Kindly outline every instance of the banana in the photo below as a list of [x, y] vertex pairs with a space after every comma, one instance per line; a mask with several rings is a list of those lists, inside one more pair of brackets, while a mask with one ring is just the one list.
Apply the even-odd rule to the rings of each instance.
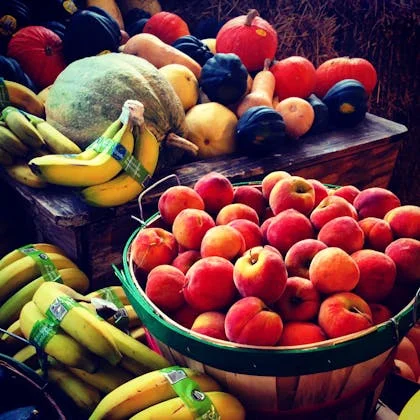
[[45, 109], [44, 105], [33, 91], [25, 86], [16, 82], [2, 79], [0, 82], [4, 84], [7, 90], [9, 103], [14, 106], [20, 109], [22, 109], [34, 115], [41, 117], [45, 116]]
[[29, 151], [29, 148], [6, 126], [0, 126], [0, 146], [9, 153], [13, 156], [19, 157], [23, 157], [27, 155]]
[[129, 321], [128, 326], [131, 330], [131, 328], [140, 327], [142, 324], [142, 322], [135, 311], [132, 305], [125, 305], [124, 308], [127, 313], [128, 319]]
[[[20, 288], [41, 275], [40, 268], [34, 259], [30, 256], [26, 256], [18, 260], [0, 270], [0, 302], [4, 301], [8, 296], [15, 292]], [[58, 270], [66, 268], [77, 268], [77, 266], [69, 259], [61, 254], [53, 253], [46, 253], [52, 262]]]
[[[130, 420], [163, 420], [167, 419], [174, 420], [193, 420], [197, 418], [197, 414], [194, 410], [189, 408], [187, 404], [180, 397], [176, 397], [152, 406], [131, 417]], [[222, 420], [245, 420], [246, 414], [243, 406], [236, 397], [228, 393], [222, 392], [207, 392], [206, 395], [212, 403], [210, 410], [205, 418], [219, 418]]]
[[23, 348], [26, 344], [23, 340], [21, 340], [8, 333], [11, 333], [19, 337], [24, 338], [24, 336], [20, 327], [20, 323], [19, 320], [17, 320], [11, 324], [6, 330], [7, 332], [3, 333], [1, 337], [1, 342], [9, 348], [13, 348], [16, 352], [19, 349]]
[[[141, 184], [124, 171], [124, 172], [107, 182], [86, 188], [81, 191], [81, 195], [85, 201], [92, 206], [107, 207], [122, 205], [132, 200], [138, 196], [145, 187]], [[159, 144], [155, 136], [143, 125], [140, 130], [140, 134], [136, 139], [135, 149], [133, 155], [141, 164], [149, 176], [152, 176], [157, 166], [159, 154]]]
[[[0, 306], [0, 327], [7, 325], [19, 318], [20, 312], [24, 305], [31, 300], [35, 292], [45, 281], [44, 277], [41, 276], [27, 284], [15, 293]], [[82, 293], [88, 289], [89, 285], [89, 280], [83, 272], [77, 268], [65, 268], [67, 269], [58, 270], [64, 284]]]
[[142, 342], [145, 340], [146, 336], [145, 337], [146, 332], [144, 327], [140, 326], [140, 327], [133, 328], [129, 331], [130, 335], [130, 336], [139, 341], [143, 341]]
[[[93, 298], [99, 298], [108, 300], [115, 303], [115, 301], [119, 302], [123, 305], [129, 305], [130, 303], [122, 287], [123, 286], [108, 286], [110, 287], [103, 288], [92, 292], [86, 295], [86, 298], [90, 299]], [[1, 267], [1, 260], [0, 265]]]
[[18, 162], [5, 167], [5, 170], [9, 176], [20, 183], [28, 186], [34, 188], [44, 188], [48, 185], [44, 180], [34, 173], [32, 171], [26, 162], [22, 161], [18, 161]]
[[[73, 299], [69, 296], [73, 290], [62, 284], [51, 282], [45, 282], [36, 291], [32, 299], [44, 315], [48, 314], [52, 318], [59, 320], [60, 326], [64, 331], [93, 353], [106, 359], [110, 364], [115, 365], [120, 362], [122, 356], [110, 332], [104, 327], [107, 323], [97, 317], [87, 309], [81, 306]], [[70, 290], [67, 295], [64, 291], [66, 288]]]
[[[100, 402], [88, 420], [111, 419], [125, 419], [149, 407], [177, 396], [176, 392], [164, 374], [159, 369], [145, 374], [127, 382], [105, 396]], [[217, 391], [221, 389], [216, 381], [209, 376], [188, 368], [179, 368], [179, 375], [187, 376], [197, 383], [201, 392]]]
[[39, 361], [38, 354], [36, 348], [32, 345], [27, 345], [21, 349], [16, 353], [12, 356], [15, 360], [21, 363], [23, 363], [32, 369], [36, 370], [35, 369], [39, 368]]
[[135, 360], [128, 357], [124, 355], [119, 365], [122, 368], [126, 371], [129, 372], [135, 376], [140, 376], [150, 371], [151, 370], [147, 368], [142, 364], [141, 364]]
[[24, 114], [17, 108], [9, 106], [4, 108], [2, 112], [1, 117], [6, 123], [10, 129], [23, 143], [32, 148], [38, 148], [42, 147], [45, 143], [42, 137]]
[[7, 151], [0, 147], [0, 164], [5, 166], [10, 165], [12, 165], [14, 161], [13, 156], [8, 152]]

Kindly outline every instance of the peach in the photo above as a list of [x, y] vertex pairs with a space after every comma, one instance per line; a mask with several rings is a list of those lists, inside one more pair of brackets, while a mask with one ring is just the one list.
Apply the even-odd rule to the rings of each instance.
[[359, 226], [363, 229], [365, 239], [364, 244], [364, 248], [368, 248], [383, 252], [385, 249], [394, 239], [390, 224], [386, 221], [382, 219], [374, 217], [368, 217], [359, 221]]
[[224, 340], [228, 340], [226, 336], [224, 325], [225, 325], [225, 314], [220, 312], [214, 311], [210, 311], [199, 314], [193, 323], [190, 330], [204, 335], [218, 339]]
[[331, 195], [339, 196], [345, 199], [351, 204], [353, 204], [355, 197], [360, 193], [360, 189], [359, 189], [353, 185], [346, 185], [342, 186], [337, 189], [332, 190]]
[[137, 267], [147, 272], [151, 270], [155, 267], [161, 264], [170, 264], [176, 256], [178, 251], [178, 245], [174, 235], [170, 232], [164, 229], [156, 227], [151, 227], [140, 230], [134, 239], [131, 248], [131, 253], [133, 260]]
[[330, 247], [339, 247], [348, 253], [352, 253], [363, 248], [364, 242], [364, 233], [356, 220], [348, 216], [340, 216], [329, 221], [324, 225], [323, 225], [318, 233], [317, 239], [324, 243]]
[[187, 272], [185, 285], [183, 291], [186, 302], [200, 312], [220, 310], [231, 305], [236, 295], [236, 289], [233, 280], [233, 275], [234, 265], [228, 260], [218, 256], [205, 257], [197, 261]]
[[163, 192], [158, 201], [158, 207], [162, 220], [169, 225], [172, 225], [175, 218], [180, 211], [187, 208], [194, 208], [204, 210], [204, 202], [200, 195], [192, 188], [185, 186], [177, 185], [169, 188]]
[[261, 346], [272, 346], [277, 344], [281, 336], [283, 328], [283, 323], [280, 316], [276, 313], [268, 309], [262, 300], [256, 297], [251, 296], [240, 299], [231, 306], [227, 312], [225, 320], [225, 329], [226, 335], [230, 341], [242, 344]]
[[372, 320], [374, 325], [377, 325], [387, 321], [392, 317], [392, 313], [390, 309], [390, 308], [383, 304], [379, 303], [369, 303], [369, 306], [371, 310], [372, 316]]
[[316, 207], [320, 202], [323, 199], [329, 195], [327, 187], [317, 179], [307, 179], [312, 185], [314, 189], [315, 194], [315, 198], [314, 207]]
[[420, 359], [420, 323], [418, 323], [409, 329], [406, 336], [410, 339], [411, 343], [412, 342], [416, 349], [416, 351]]
[[394, 193], [387, 189], [379, 187], [372, 187], [363, 190], [358, 194], [354, 200], [353, 204], [357, 211], [360, 219], [368, 217], [374, 217], [383, 218], [387, 212], [401, 205], [399, 198]]
[[191, 328], [195, 320], [200, 313], [200, 312], [191, 306], [186, 303], [182, 306], [182, 307], [175, 311], [171, 313], [171, 318], [176, 322], [182, 326], [189, 329]]
[[229, 225], [219, 225], [211, 228], [206, 232], [201, 242], [200, 253], [203, 258], [205, 257], [216, 256], [222, 257], [228, 260], [234, 260], [245, 251], [245, 241], [240, 231]]
[[170, 265], [162, 264], [152, 269], [148, 274], [145, 292], [151, 301], [164, 312], [169, 312], [180, 308], [185, 302], [182, 290], [185, 282], [185, 276], [183, 272], [177, 268]]
[[194, 190], [200, 195], [204, 202], [206, 211], [212, 214], [216, 214], [225, 206], [233, 202], [234, 190], [233, 186], [228, 178], [220, 173], [216, 172], [211, 172], [200, 177], [194, 185]]
[[315, 229], [320, 230], [326, 223], [335, 218], [343, 216], [347, 216], [352, 217], [357, 220], [357, 214], [355, 209], [347, 200], [343, 198], [338, 196], [330, 195], [322, 200], [312, 211], [310, 215], [310, 220], [315, 228]]
[[317, 316], [319, 310], [321, 299], [319, 292], [311, 281], [305, 278], [295, 276], [287, 278], [285, 290], [278, 300], [273, 305], [273, 309], [280, 314], [281, 318], [285, 321], [309, 321]]
[[406, 283], [399, 281], [398, 274], [397, 270], [397, 277], [393, 288], [389, 295], [385, 299], [382, 303], [389, 307], [393, 314], [397, 314], [411, 302], [417, 293], [418, 287], [416, 284]]
[[284, 171], [278, 170], [280, 171], [274, 171], [266, 175], [263, 179], [261, 185], [262, 189], [262, 193], [265, 199], [268, 200], [272, 189], [277, 182], [287, 177], [291, 177], [291, 174], [285, 171]]
[[359, 282], [354, 290], [354, 292], [369, 302], [379, 302], [386, 298], [391, 292], [395, 283], [396, 275], [396, 266], [392, 259], [383, 253], [378, 251], [367, 249], [363, 249], [356, 252], [351, 255], [354, 260], [357, 264], [360, 272]]
[[269, 304], [277, 300], [282, 294], [285, 288], [287, 277], [286, 267], [282, 258], [279, 254], [265, 247], [260, 246], [247, 250], [242, 257], [238, 258], [234, 265], [233, 279], [236, 287], [242, 297], [253, 296], [257, 297]]
[[397, 239], [398, 238], [405, 237], [420, 240], [420, 206], [410, 205], [406, 205], [398, 207], [391, 210], [385, 214], [384, 219], [386, 221], [390, 224], [391, 229]]
[[287, 209], [294, 209], [307, 216], [313, 209], [315, 201], [315, 193], [314, 188], [310, 182], [304, 178], [297, 176], [289, 176], [277, 182], [272, 189], [269, 198], [269, 204], [275, 215]]
[[268, 243], [267, 238], [267, 234], [268, 228], [271, 223], [274, 219], [274, 216], [268, 218], [261, 224], [260, 228], [262, 235], [263, 239], [263, 243], [266, 244]]
[[327, 245], [320, 241], [316, 239], [308, 238], [310, 239], [304, 239], [296, 243], [290, 247], [285, 256], [285, 260], [287, 271], [289, 276], [294, 276], [303, 277], [309, 280], [309, 267], [312, 260], [315, 255], [321, 250], [327, 248]]
[[172, 262], [172, 265], [180, 270], [185, 274], [192, 265], [201, 258], [201, 255], [199, 251], [195, 250], [188, 250], [178, 254]]
[[400, 360], [408, 364], [413, 371], [416, 378], [420, 375], [420, 364], [416, 349], [414, 345], [409, 338], [403, 337], [400, 342], [397, 346], [395, 355], [395, 359]]
[[361, 331], [373, 325], [371, 311], [368, 303], [359, 296], [350, 292], [340, 292], [327, 297], [321, 304], [318, 316], [318, 323], [329, 338], [335, 338]]
[[184, 209], [176, 216], [172, 226], [172, 232], [178, 243], [187, 250], [188, 249], [199, 250], [200, 248], [202, 239], [207, 231], [216, 225], [213, 219], [206, 211], [197, 209]]
[[272, 210], [268, 205], [265, 210], [264, 214], [261, 220], [264, 221], [274, 216], [274, 214]]
[[314, 343], [319, 342], [326, 340], [326, 336], [322, 329], [316, 324], [311, 322], [295, 321], [284, 323], [283, 331], [278, 345], [283, 346], [289, 346], [302, 345]]
[[329, 247], [318, 252], [313, 258], [309, 268], [309, 278], [320, 293], [329, 294], [340, 292], [348, 292], [354, 289], [359, 281], [360, 273], [357, 264], [351, 256], [340, 248], [336, 247]]
[[248, 185], [243, 185], [234, 188], [234, 192], [233, 203], [240, 203], [245, 204], [254, 209], [257, 213], [260, 219], [264, 216], [267, 205], [268, 204], [261, 191], [261, 190], [254, 186]]
[[243, 237], [245, 241], [245, 250], [252, 248], [256, 246], [259, 246], [263, 244], [263, 235], [259, 226], [253, 222], [247, 219], [237, 219], [230, 222], [225, 226], [230, 226], [236, 229], [240, 232]]
[[398, 359], [394, 359], [395, 368], [394, 370], [396, 374], [401, 376], [408, 380], [415, 382], [416, 381], [416, 377], [412, 369], [407, 363], [403, 361]]
[[413, 284], [418, 286], [420, 281], [420, 241], [412, 238], [399, 238], [390, 243], [385, 250], [385, 254], [389, 256], [393, 260], [396, 265], [397, 273], [397, 281], [400, 281]]
[[222, 208], [219, 212], [216, 217], [216, 225], [223, 225], [227, 224], [233, 220], [240, 219], [246, 219], [251, 221], [259, 225], [259, 217], [256, 211], [252, 208], [247, 205], [240, 203], [232, 203]]
[[283, 256], [285, 255], [292, 245], [304, 239], [314, 238], [314, 233], [312, 225], [307, 217], [298, 211], [293, 209], [289, 209], [283, 211], [275, 216], [269, 225], [267, 231], [267, 238], [268, 244], [273, 246], [278, 249]]

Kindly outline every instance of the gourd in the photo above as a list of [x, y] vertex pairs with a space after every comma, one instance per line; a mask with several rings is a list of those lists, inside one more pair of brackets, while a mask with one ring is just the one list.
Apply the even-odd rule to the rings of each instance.
[[368, 102], [368, 95], [363, 85], [358, 81], [354, 79], [344, 79], [331, 87], [323, 98], [323, 101], [328, 108], [331, 124], [332, 124], [338, 127], [353, 127], [365, 118]]
[[150, 13], [138, 8], [135, 8], [128, 11], [124, 16], [124, 20], [125, 28], [130, 37], [137, 34], [142, 32], [145, 24], [151, 16]]
[[249, 107], [239, 119], [237, 125], [236, 130], [237, 150], [247, 154], [265, 154], [279, 149], [284, 143], [286, 139], [285, 124], [281, 115], [269, 106], [260, 106]]
[[225, 105], [232, 104], [239, 100], [246, 92], [247, 86], [248, 73], [245, 67], [237, 55], [232, 53], [218, 53], [208, 60], [202, 68], [200, 83], [201, 88], [210, 100]]
[[216, 38], [217, 34], [222, 26], [226, 23], [226, 20], [220, 20], [213, 16], [209, 17], [206, 17], [199, 20], [194, 28], [192, 34], [200, 39]]
[[152, 34], [156, 36], [164, 42], [171, 45], [174, 41], [182, 36], [189, 35], [190, 33], [189, 28], [187, 24], [181, 17], [174, 13], [162, 11], [153, 15], [146, 23], [143, 29], [143, 32]]
[[42, 25], [51, 30], [59, 36], [62, 41], [63, 39], [66, 26], [62, 22], [56, 21], [51, 20], [44, 23]]
[[24, 85], [34, 91], [37, 91], [37, 88], [29, 77], [22, 69], [19, 63], [15, 59], [6, 56], [0, 55], [0, 74], [4, 79], [13, 81]]
[[124, 23], [121, 12], [115, 0], [86, 0], [86, 6], [89, 7], [93, 6], [96, 7], [100, 8], [106, 11], [118, 24], [120, 28], [120, 29], [124, 30]]
[[18, 0], [12, 0], [4, 1], [4, 0], [0, 2], [0, 39], [9, 40], [11, 36], [21, 28], [27, 26], [31, 23], [32, 19], [32, 15], [31, 11], [29, 7], [25, 2]]
[[183, 52], [192, 58], [196, 61], [202, 66], [206, 63], [208, 59], [212, 58], [214, 54], [210, 50], [207, 45], [203, 43], [200, 39], [192, 35], [188, 35], [178, 38], [172, 45], [172, 46]]
[[78, 11], [80, 6], [82, 2], [78, 0], [30, 0], [31, 8], [34, 16], [33, 19], [34, 22], [43, 22], [53, 20], [65, 23], [70, 19], [72, 15]]
[[312, 125], [308, 133], [311, 134], [316, 134], [321, 133], [327, 130], [329, 123], [329, 115], [328, 108], [325, 103], [314, 94], [311, 94], [306, 100], [312, 107], [314, 111], [314, 120]]

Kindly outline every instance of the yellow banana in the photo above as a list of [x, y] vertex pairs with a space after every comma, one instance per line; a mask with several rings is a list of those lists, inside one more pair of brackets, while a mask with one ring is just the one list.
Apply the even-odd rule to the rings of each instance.
[[[90, 205], [104, 207], [110, 207], [124, 204], [132, 200], [138, 196], [145, 187], [141, 184], [124, 171], [124, 172], [107, 182], [86, 188], [81, 191], [82, 198]], [[159, 155], [159, 144], [155, 136], [143, 125], [140, 130], [140, 134], [136, 139], [135, 149], [133, 155], [140, 163], [147, 172], [149, 176], [152, 176], [157, 166]]]
[[[21, 310], [25, 304], [31, 300], [35, 292], [45, 281], [44, 277], [41, 276], [27, 284], [15, 293], [0, 306], [0, 327], [8, 325], [18, 319]], [[78, 268], [67, 268], [65, 269], [58, 270], [64, 284], [81, 293], [85, 292], [89, 286], [89, 280], [85, 274]]]
[[[30, 256], [26, 256], [18, 260], [0, 270], [0, 302], [4, 301], [9, 296], [20, 288], [41, 275], [40, 268], [34, 259]], [[77, 266], [69, 259], [61, 254], [53, 253], [46, 253], [52, 262], [58, 270], [66, 268], [77, 268]]]
[[119, 365], [122, 368], [126, 371], [129, 372], [135, 376], [140, 376], [150, 371], [151, 370], [147, 368], [142, 364], [141, 364], [135, 360], [128, 357], [124, 355]]
[[10, 104], [20, 109], [22, 109], [34, 115], [41, 117], [45, 116], [45, 110], [44, 105], [33, 91], [27, 87], [19, 83], [12, 81], [6, 80], [2, 80], [7, 90]]
[[48, 185], [43, 179], [34, 173], [32, 171], [26, 162], [22, 161], [17, 161], [19, 162], [13, 164], [6, 167], [5, 170], [9, 176], [20, 183], [28, 186], [34, 188], [44, 188]]
[[40, 148], [45, 144], [43, 139], [39, 132], [36, 129], [30, 122], [26, 116], [17, 108], [10, 106], [4, 108], [1, 115], [2, 118], [10, 129], [23, 143], [32, 148]]
[[[177, 396], [176, 392], [164, 374], [159, 369], [140, 376], [122, 385], [104, 397], [90, 416], [89, 420], [110, 419], [125, 419], [149, 407]], [[196, 382], [202, 392], [217, 391], [221, 389], [216, 381], [209, 376], [188, 368], [178, 368], [178, 375], [187, 376]]]
[[128, 319], [129, 321], [128, 326], [129, 328], [133, 328], [138, 327], [142, 325], [142, 322], [135, 311], [132, 305], [125, 305], [124, 308], [127, 313]]
[[[93, 353], [104, 358], [113, 365], [119, 364], [122, 356], [110, 332], [104, 327], [107, 323], [97, 317], [70, 297], [73, 290], [62, 284], [51, 282], [45, 282], [38, 288], [33, 297], [33, 300], [43, 314], [59, 320], [61, 328], [68, 334]], [[64, 291], [66, 288], [70, 290], [67, 295]]]
[[13, 156], [8, 152], [2, 148], [0, 146], [0, 164], [5, 166], [10, 165], [12, 165], [14, 162]]
[[146, 332], [144, 327], [140, 326], [140, 327], [131, 328], [129, 332], [131, 337], [135, 338], [136, 340], [144, 342], [146, 335], [145, 337]]
[[[89, 299], [94, 298], [99, 298], [108, 300], [112, 302], [116, 300], [120, 302], [124, 305], [130, 305], [129, 301], [122, 287], [123, 286], [110, 286], [105, 288], [99, 289], [90, 293], [85, 296]], [[0, 265], [1, 267], [1, 260]]]
[[6, 126], [0, 126], [0, 146], [5, 150], [11, 154], [12, 156], [23, 157], [27, 155], [29, 151], [28, 147]]
[[6, 329], [7, 333], [6, 332], [2, 334], [1, 338], [1, 342], [9, 348], [13, 348], [16, 351], [21, 348], [25, 347], [26, 343], [23, 341], [18, 339], [10, 334], [8, 333], [11, 333], [19, 337], [24, 338], [22, 331], [20, 327], [20, 324], [19, 320], [17, 320], [14, 322]]
[[23, 363], [32, 369], [35, 369], [39, 368], [39, 360], [36, 348], [32, 345], [27, 345], [21, 349], [11, 357], [15, 358], [14, 359], [21, 363]]
[[[196, 414], [180, 397], [176, 397], [152, 406], [131, 417], [130, 420], [164, 420], [168, 419], [173, 420], [193, 420], [197, 418]], [[245, 420], [246, 414], [243, 406], [236, 397], [228, 393], [222, 392], [207, 392], [206, 395], [210, 400], [213, 406], [205, 418], [219, 418], [222, 420]], [[216, 417], [216, 413], [220, 416], [221, 417]], [[212, 413], [215, 417], [211, 416]]]
[[22, 308], [19, 319], [21, 329], [24, 335], [28, 340], [34, 338], [36, 332], [48, 334], [50, 337], [42, 347], [47, 354], [53, 357], [58, 361], [66, 365], [83, 369], [89, 372], [94, 372], [98, 367], [98, 362], [97, 358], [73, 338], [65, 333], [62, 329], [57, 327], [44, 316], [33, 301], [30, 301]]

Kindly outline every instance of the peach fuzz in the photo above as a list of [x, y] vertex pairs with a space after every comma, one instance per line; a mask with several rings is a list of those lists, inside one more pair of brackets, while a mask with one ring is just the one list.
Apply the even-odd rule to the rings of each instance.
[[240, 203], [232, 203], [222, 208], [219, 212], [216, 217], [216, 225], [225, 225], [233, 220], [238, 219], [247, 219], [259, 225], [259, 217], [256, 211], [252, 208], [247, 205]]
[[357, 294], [365, 300], [369, 302], [379, 302], [386, 298], [391, 292], [394, 286], [396, 277], [396, 266], [392, 259], [383, 253], [378, 251], [367, 249], [363, 249], [356, 252], [351, 255], [354, 260], [358, 265], [360, 273], [359, 281], [354, 291]]
[[329, 195], [328, 189], [327, 188], [323, 183], [316, 179], [307, 179], [312, 185], [314, 189], [315, 194], [315, 198], [314, 207], [316, 207], [320, 202], [323, 199]]
[[242, 344], [261, 346], [272, 346], [277, 344], [281, 336], [283, 328], [283, 323], [280, 316], [276, 313], [268, 309], [262, 300], [252, 296], [243, 298], [235, 302], [229, 309], [226, 315], [225, 322], [225, 331], [227, 336], [230, 341]]
[[200, 177], [194, 185], [193, 189], [200, 195], [204, 202], [206, 212], [213, 214], [217, 214], [223, 206], [233, 203], [234, 189], [229, 179], [220, 173], [216, 172], [211, 172]]
[[372, 316], [372, 320], [374, 325], [377, 325], [387, 321], [392, 317], [392, 313], [390, 309], [386, 305], [379, 303], [369, 303], [369, 306], [371, 310]]
[[397, 282], [401, 281], [407, 283], [409, 283], [417, 287], [420, 285], [420, 241], [412, 238], [399, 238], [390, 243], [385, 250], [385, 254], [389, 256], [395, 263], [397, 271]]
[[321, 301], [320, 294], [311, 281], [305, 278], [295, 276], [287, 278], [285, 290], [277, 301], [272, 306], [275, 311], [278, 312], [284, 321], [308, 321], [316, 317], [318, 313]]
[[271, 191], [269, 198], [269, 204], [275, 215], [276, 215], [285, 210], [291, 208], [296, 210], [307, 216], [314, 208], [315, 198], [315, 193], [314, 188], [310, 182], [304, 178], [297, 176], [290, 176], [292, 177], [287, 177], [277, 182]]
[[146, 294], [152, 302], [164, 312], [169, 312], [180, 308], [185, 302], [182, 290], [185, 282], [185, 274], [174, 266], [162, 264], [154, 268], [149, 272], [145, 289]]
[[197, 261], [187, 272], [185, 285], [183, 291], [185, 299], [189, 305], [200, 312], [214, 311], [220, 310], [232, 304], [236, 295], [236, 289], [233, 280], [233, 271], [234, 267], [232, 263], [226, 259], [216, 256], [205, 257]]
[[264, 197], [260, 189], [254, 186], [248, 185], [241, 185], [243, 186], [234, 187], [234, 192], [233, 203], [241, 203], [247, 205], [252, 208], [256, 211], [260, 219], [262, 219], [265, 213], [265, 210], [268, 204], [267, 200]]
[[272, 189], [277, 182], [283, 179], [291, 176], [291, 174], [285, 171], [273, 171], [265, 176], [262, 181], [261, 185], [262, 189], [262, 193], [265, 199], [268, 200]]
[[326, 336], [320, 326], [311, 322], [295, 321], [284, 323], [283, 331], [280, 340], [278, 344], [280, 346], [292, 346], [310, 344], [320, 342], [326, 340]]
[[233, 227], [228, 225], [219, 225], [211, 228], [206, 232], [201, 242], [200, 253], [203, 258], [205, 257], [216, 256], [222, 257], [228, 260], [234, 260], [245, 251], [245, 241], [241, 233]]
[[324, 243], [316, 239], [310, 239], [304, 239], [296, 243], [290, 247], [285, 256], [285, 261], [287, 270], [289, 277], [294, 276], [303, 277], [309, 280], [309, 270], [310, 264], [313, 258], [318, 252], [328, 247]]
[[214, 311], [210, 311], [199, 314], [194, 321], [191, 327], [191, 331], [205, 335], [211, 337], [218, 339], [224, 340], [228, 340], [226, 336], [224, 325], [225, 323], [225, 314], [220, 312]]
[[362, 190], [354, 200], [353, 204], [359, 215], [359, 220], [368, 217], [374, 217], [383, 218], [387, 212], [401, 205], [399, 198], [394, 193], [387, 189], [379, 187], [373, 187]]
[[164, 229], [156, 227], [151, 227], [140, 230], [134, 239], [131, 248], [131, 253], [133, 260], [137, 267], [146, 272], [148, 272], [158, 265], [165, 264], [170, 264], [177, 255], [178, 251], [178, 245], [174, 235], [170, 232]]
[[360, 189], [352, 185], [345, 185], [343, 186], [342, 186], [337, 189], [332, 190], [330, 194], [331, 195], [339, 196], [345, 199], [351, 204], [353, 204], [354, 200], [359, 193], [360, 193]]
[[200, 249], [202, 239], [207, 231], [216, 225], [213, 219], [208, 213], [203, 210], [195, 209], [183, 209], [176, 217], [172, 226], [172, 232], [178, 243], [187, 250], [189, 249], [198, 250]]
[[178, 254], [172, 262], [172, 265], [180, 270], [185, 274], [192, 265], [201, 258], [201, 255], [199, 251], [195, 250], [188, 250]]
[[200, 313], [199, 311], [186, 303], [182, 306], [182, 307], [175, 311], [170, 314], [172, 319], [179, 324], [184, 327], [190, 329], [192, 326], [195, 320]]
[[391, 210], [384, 216], [384, 220], [390, 224], [391, 229], [397, 239], [398, 238], [405, 237], [420, 240], [420, 206], [410, 205], [405, 205], [403, 206], [397, 207]]
[[347, 292], [353, 290], [356, 286], [359, 280], [360, 275], [360, 271], [356, 263], [351, 256], [340, 248], [334, 247], [329, 247], [318, 252], [313, 258], [309, 268], [309, 278], [320, 293], [329, 294], [340, 292]]
[[248, 250], [235, 262], [233, 276], [234, 282], [237, 289], [242, 297], [253, 296], [260, 298], [266, 304], [270, 304], [277, 300], [281, 296], [285, 289], [287, 277], [287, 271], [282, 257], [276, 252], [274, 252], [268, 248], [259, 246]]
[[166, 224], [171, 225], [180, 211], [187, 208], [194, 208], [204, 210], [204, 202], [199, 194], [192, 188], [185, 186], [177, 185], [169, 188], [163, 192], [158, 201], [158, 209], [162, 219]]
[[357, 221], [357, 213], [355, 209], [347, 200], [343, 198], [338, 196], [330, 195], [321, 201], [318, 206], [313, 209], [310, 215], [310, 220], [313, 225], [315, 229], [320, 230], [326, 223], [335, 218], [343, 216], [347, 216], [352, 217]]
[[331, 220], [324, 225], [322, 227], [318, 233], [317, 239], [324, 243], [330, 247], [338, 247], [350, 254], [363, 248], [364, 242], [364, 235], [363, 231], [356, 220], [348, 216], [341, 216]]
[[368, 217], [359, 221], [359, 225], [362, 229], [364, 233], [364, 248], [372, 249], [383, 252], [385, 249], [394, 239], [390, 224], [385, 220], [374, 217]]
[[304, 215], [296, 210], [292, 209], [288, 209], [283, 211], [274, 217], [267, 229], [267, 238], [268, 244], [279, 250], [282, 255], [286, 255], [287, 251], [296, 243], [304, 239], [314, 238], [314, 233], [312, 225], [308, 218]]
[[259, 226], [253, 222], [247, 219], [237, 219], [230, 222], [225, 226], [230, 226], [234, 228], [240, 232], [243, 237], [245, 241], [245, 250], [249, 249], [254, 247], [263, 245], [263, 235]]

